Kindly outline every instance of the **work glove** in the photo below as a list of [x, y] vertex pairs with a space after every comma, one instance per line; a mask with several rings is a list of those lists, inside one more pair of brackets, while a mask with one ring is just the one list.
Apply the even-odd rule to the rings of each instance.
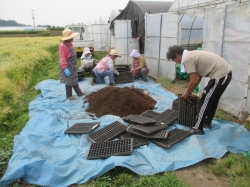
[[71, 75], [69, 74], [71, 74], [69, 69], [67, 68], [65, 68], [64, 71], [65, 76], [67, 76], [67, 77]]
[[119, 75], [119, 72], [117, 70], [116, 75]]

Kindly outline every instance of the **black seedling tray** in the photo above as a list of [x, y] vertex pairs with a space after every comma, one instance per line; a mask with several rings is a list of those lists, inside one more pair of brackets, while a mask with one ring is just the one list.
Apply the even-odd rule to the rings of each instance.
[[132, 138], [133, 140], [133, 146], [134, 148], [139, 146], [146, 145], [149, 143], [148, 140], [134, 135], [126, 132], [125, 132], [121, 134], [120, 137], [121, 139]]
[[127, 115], [129, 116], [124, 116], [123, 119], [124, 121], [132, 124], [141, 125], [152, 125], [157, 121], [150, 118], [142, 116], [136, 115]]
[[114, 82], [117, 84], [119, 84], [133, 82], [134, 80], [133, 75], [129, 72], [127, 71], [125, 72], [120, 72], [119, 75], [114, 75]]
[[151, 110], [148, 110], [139, 115], [141, 116], [150, 118], [154, 118], [156, 116], [160, 114], [156, 112]]
[[87, 155], [87, 159], [95, 159], [108, 157], [114, 155], [124, 155], [131, 154], [133, 151], [133, 139], [131, 138], [125, 138], [127, 139], [115, 140], [102, 142], [92, 143], [88, 151]]
[[157, 132], [153, 133], [149, 134], [151, 135], [146, 135], [137, 131], [132, 128], [134, 126], [132, 125], [131, 125], [127, 128], [126, 132], [127, 130], [127, 132], [140, 137], [143, 138], [147, 139], [148, 140], [163, 140], [167, 138], [168, 136], [168, 131], [166, 130], [161, 130]]
[[149, 126], [133, 125], [132, 126], [131, 128], [136, 131], [143, 134], [148, 135], [149, 135], [156, 132], [164, 129], [168, 127], [168, 125], [164, 124], [159, 123], [161, 122], [157, 122], [153, 125]]
[[174, 129], [170, 131], [169, 132], [168, 138], [164, 140], [159, 141], [157, 140], [151, 141], [154, 143], [163, 147], [168, 148], [180, 141], [192, 134], [190, 131], [188, 131], [180, 129], [174, 128], [176, 129]]
[[178, 118], [177, 122], [182, 125], [189, 127], [193, 127], [195, 125], [197, 110], [197, 103], [198, 97], [194, 96], [189, 96], [189, 100], [193, 103], [191, 103], [187, 100], [182, 98], [182, 94], [178, 94]]
[[77, 123], [70, 127], [66, 130], [63, 132], [66, 134], [87, 134], [94, 130], [95, 129], [100, 125], [100, 122], [93, 122], [91, 123]]
[[131, 68], [131, 65], [125, 64], [121, 64], [119, 65], [115, 65], [115, 69], [119, 72], [124, 72], [128, 71], [129, 72]]
[[178, 98], [174, 100], [172, 104], [172, 110], [178, 111]]
[[127, 126], [117, 121], [114, 122], [99, 130], [89, 135], [88, 138], [90, 141], [95, 143], [98, 142], [106, 141], [110, 140], [115, 137], [119, 135], [125, 131], [126, 131], [127, 127]]
[[174, 110], [166, 109], [168, 110], [166, 110], [162, 113], [154, 117], [153, 119], [157, 120], [159, 122], [168, 126], [174, 121], [176, 120], [178, 116], [178, 112]]

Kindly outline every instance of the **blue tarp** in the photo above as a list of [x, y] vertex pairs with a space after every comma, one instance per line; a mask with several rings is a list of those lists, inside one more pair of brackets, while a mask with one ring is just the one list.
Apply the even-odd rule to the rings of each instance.
[[[67, 186], [75, 183], [80, 184], [100, 176], [117, 166], [125, 167], [140, 175], [151, 175], [159, 172], [170, 171], [189, 166], [199, 162], [207, 158], [214, 158], [219, 159], [228, 151], [235, 153], [250, 150], [250, 132], [242, 126], [228, 121], [220, 120], [213, 120], [212, 125], [212, 129], [205, 129], [205, 136], [193, 135], [188, 137], [167, 149], [159, 146], [153, 143], [136, 148], [131, 155], [123, 156], [112, 156], [104, 159], [86, 160], [87, 152], [91, 142], [87, 139], [88, 135], [74, 135], [64, 134], [65, 130], [76, 123], [85, 122], [101, 122], [100, 126], [94, 132], [115, 121], [128, 125], [120, 117], [111, 115], [106, 115], [99, 118], [92, 118], [86, 110], [89, 104], [85, 102], [85, 97], [78, 97], [74, 95], [76, 99], [72, 101], [66, 100], [65, 95], [65, 85], [56, 80], [46, 80], [39, 83], [35, 88], [42, 91], [29, 105], [29, 111], [30, 119], [21, 132], [14, 139], [14, 145], [12, 157], [9, 161], [8, 168], [4, 175], [0, 181], [0, 186], [7, 186], [17, 179], [21, 178], [29, 183], [44, 186]], [[157, 101], [154, 111], [161, 113], [167, 109], [171, 109], [173, 100], [177, 98], [175, 94], [166, 90], [159, 84], [149, 80], [149, 82], [136, 81], [132, 83], [121, 84], [117, 87], [130, 87], [141, 88]], [[86, 94], [90, 94], [99, 90], [107, 85], [90, 86], [90, 78], [87, 78], [79, 83], [80, 87]], [[174, 122], [168, 129], [179, 128], [188, 130], [188, 128]]]

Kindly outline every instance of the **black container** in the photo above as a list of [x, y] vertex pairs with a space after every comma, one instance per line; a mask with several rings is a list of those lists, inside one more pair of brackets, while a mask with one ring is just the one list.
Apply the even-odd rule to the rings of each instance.
[[[188, 97], [189, 101], [183, 98], [182, 99], [182, 94], [179, 94], [178, 97], [178, 117], [177, 122], [182, 125], [189, 127], [193, 127], [195, 124], [197, 112], [198, 97], [196, 96], [190, 96]], [[191, 102], [191, 103], [189, 102], [190, 100]]]
[[126, 131], [127, 127], [127, 126], [117, 121], [114, 122], [97, 131], [89, 135], [88, 138], [90, 141], [95, 143], [98, 142], [107, 141], [112, 139], [124, 132]]
[[98, 127], [99, 127], [100, 123], [101, 122], [93, 122], [91, 123], [77, 123], [67, 129], [64, 133], [67, 134], [87, 134], [91, 132]]
[[92, 143], [88, 151], [87, 155], [87, 159], [95, 159], [108, 157], [114, 155], [124, 155], [131, 154], [133, 151], [133, 139], [131, 138], [125, 138], [127, 139], [115, 140], [102, 142]]

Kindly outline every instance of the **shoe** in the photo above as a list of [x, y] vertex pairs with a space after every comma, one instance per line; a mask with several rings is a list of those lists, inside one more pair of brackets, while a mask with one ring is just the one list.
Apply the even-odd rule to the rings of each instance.
[[192, 134], [201, 135], [205, 134], [204, 133], [204, 131], [199, 129], [191, 128], [190, 131]]
[[80, 97], [86, 95], [82, 92], [80, 95], [77, 96]]
[[205, 128], [211, 129], [212, 128], [211, 123], [211, 121], [209, 121], [206, 119], [203, 125], [204, 129]]
[[91, 85], [94, 86], [95, 84], [95, 77], [92, 77], [91, 81]]
[[71, 96], [66, 98], [69, 100], [73, 100], [76, 99]]
[[113, 83], [109, 83], [110, 86], [117, 86], [117, 84]]

